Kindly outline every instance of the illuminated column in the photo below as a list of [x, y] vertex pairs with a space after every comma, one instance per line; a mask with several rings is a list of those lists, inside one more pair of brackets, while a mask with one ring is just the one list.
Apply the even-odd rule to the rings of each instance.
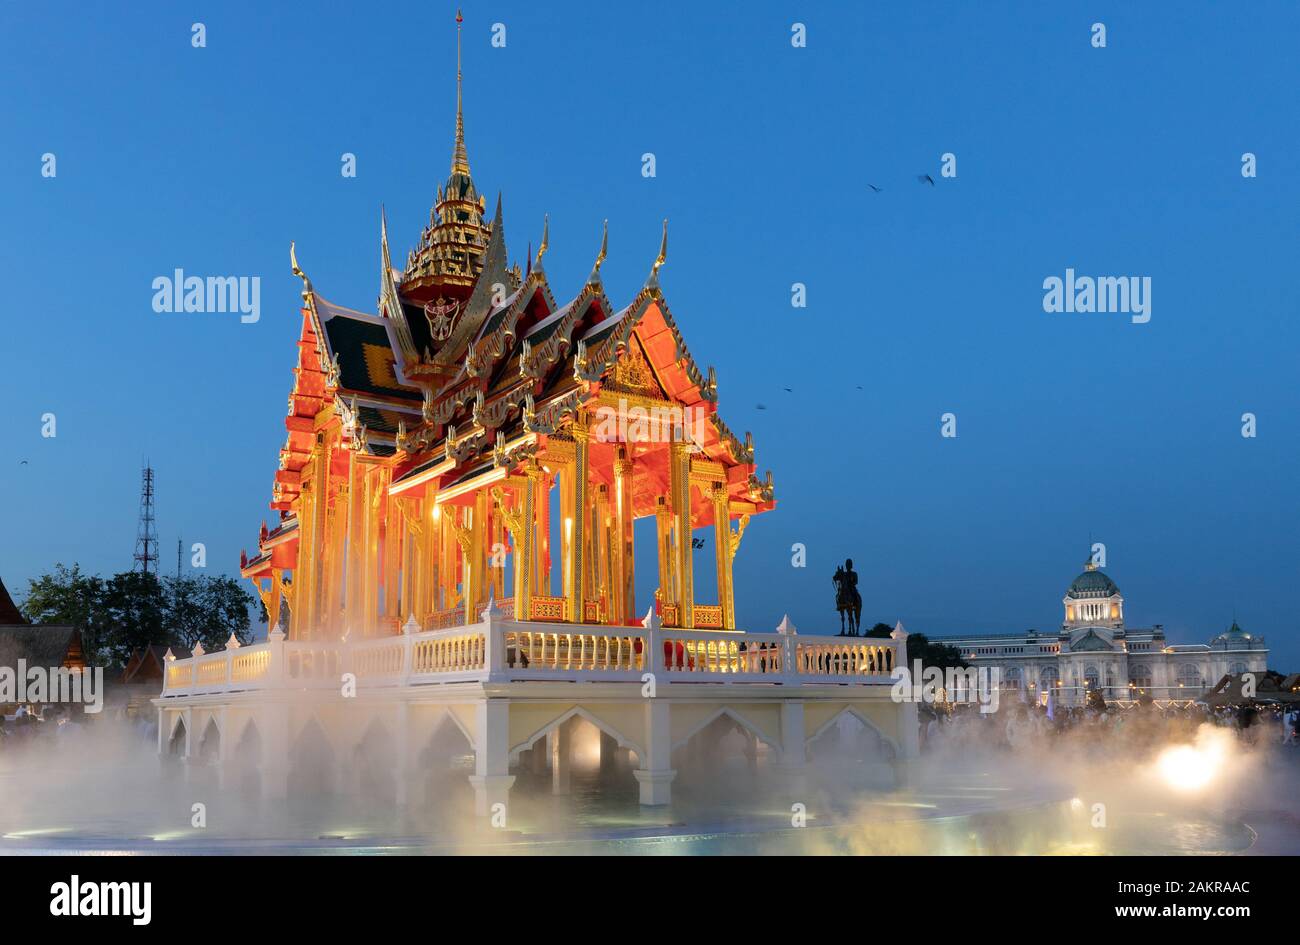
[[343, 632], [359, 634], [360, 604], [361, 599], [364, 491], [361, 479], [363, 472], [358, 461], [357, 454], [354, 450], [349, 452], [349, 463], [347, 492], [348, 506], [346, 552], [346, 587], [344, 605]]
[[606, 621], [613, 612], [611, 580], [611, 530], [609, 492], [607, 485], [601, 484], [596, 488], [594, 545], [596, 550], [595, 562], [593, 567], [596, 572], [596, 591], [594, 596], [605, 601]]
[[656, 500], [656, 517], [658, 552], [659, 598], [662, 606], [676, 601], [676, 590], [674, 580], [674, 556], [671, 529], [671, 509], [665, 497], [659, 495]]
[[488, 507], [488, 496], [486, 490], [480, 489], [475, 495], [474, 505], [470, 511], [471, 517], [471, 542], [469, 556], [469, 564], [470, 582], [473, 589], [472, 611], [475, 618], [487, 599], [488, 531], [487, 527]]
[[553, 476], [544, 474], [538, 481], [538, 493], [535, 498], [537, 514], [537, 544], [533, 588], [535, 593], [551, 594], [550, 510], [550, 493], [553, 482]]
[[590, 433], [585, 416], [580, 414], [574, 421], [572, 427], [574, 446], [573, 472], [571, 487], [573, 497], [572, 524], [569, 552], [569, 590], [567, 619], [572, 622], [581, 622], [583, 618], [583, 603], [587, 595], [585, 548], [590, 516], [588, 486], [588, 452]]
[[717, 572], [718, 599], [722, 614], [722, 624], [724, 629], [735, 629], [734, 600], [732, 589], [732, 573], [731, 532], [729, 520], [729, 501], [726, 482], [713, 483], [712, 491], [715, 525], [715, 553]]
[[633, 523], [633, 465], [625, 447], [619, 447], [614, 464], [615, 487], [613, 516], [615, 549], [613, 565], [614, 599], [614, 616], [618, 624], [625, 624], [636, 616]]
[[537, 550], [536, 533], [537, 529], [536, 518], [537, 497], [545, 474], [535, 458], [529, 458], [524, 465], [525, 476], [518, 486], [516, 506], [513, 512], [502, 511], [511, 532], [514, 547], [515, 619], [526, 620], [530, 617]]
[[449, 506], [445, 509], [440, 505], [436, 505], [439, 528], [439, 540], [437, 556], [442, 597], [439, 609], [450, 610], [459, 603], [456, 587], [458, 580], [458, 568], [460, 555], [452, 528], [455, 509]]
[[375, 635], [378, 611], [379, 573], [378, 506], [383, 491], [382, 484], [383, 469], [374, 469], [366, 472], [365, 487], [364, 541], [362, 551], [364, 558], [362, 598], [363, 608], [358, 626], [361, 637], [366, 638]]
[[501, 516], [494, 506], [489, 506], [488, 512], [489, 518], [489, 529], [491, 541], [490, 553], [491, 569], [491, 582], [493, 590], [493, 595], [498, 602], [504, 600], [505, 594], [504, 588], [505, 558], [504, 550], [505, 546], [504, 524]]
[[383, 573], [384, 595], [384, 616], [389, 620], [396, 618], [399, 628], [403, 617], [400, 604], [400, 577], [404, 529], [396, 497], [389, 494], [386, 487], [382, 501], [383, 505], [383, 530], [384, 564]]
[[324, 603], [323, 623], [329, 630], [329, 637], [336, 638], [341, 617], [343, 594], [344, 557], [346, 548], [346, 530], [347, 526], [346, 493], [342, 487], [330, 490], [333, 494], [327, 517], [327, 528], [328, 536], [325, 569], [325, 586], [322, 596]]
[[571, 484], [574, 474], [572, 463], [566, 463], [561, 474], [560, 502], [561, 510], [561, 595], [567, 600], [570, 596], [572, 583], [571, 560], [572, 535], [574, 510], [573, 505], [573, 491]]
[[692, 544], [689, 443], [675, 439], [670, 445], [671, 500], [676, 536], [676, 556], [678, 591], [679, 619], [681, 628], [693, 628], [693, 553]]
[[268, 631], [278, 626], [282, 601], [282, 583], [283, 569], [272, 569], [270, 600], [266, 605], [268, 617]]

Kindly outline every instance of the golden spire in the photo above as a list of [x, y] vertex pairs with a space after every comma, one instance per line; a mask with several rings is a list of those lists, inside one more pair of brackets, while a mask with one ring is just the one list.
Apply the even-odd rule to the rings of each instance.
[[457, 103], [455, 141], [451, 172], [469, 175], [470, 171], [464, 140], [464, 129], [462, 105], [461, 37], [463, 17], [459, 8], [456, 15], [457, 31]]
[[659, 253], [655, 261], [652, 266], [652, 270], [645, 284], [645, 288], [658, 288], [658, 271], [666, 261], [667, 241], [667, 226], [668, 222], [666, 217], [663, 222], [663, 231]]
[[543, 257], [549, 248], [549, 215], [544, 215], [544, 227], [541, 242], [539, 246], [533, 268], [540, 270], [542, 267], [542, 261]]
[[293, 274], [302, 280], [304, 288], [302, 296], [305, 301], [313, 290], [309, 279], [299, 265], [296, 256], [296, 249], [294, 241], [291, 241], [290, 252], [291, 269]]
[[603, 226], [602, 241], [599, 252], [594, 264], [593, 269], [588, 279], [588, 284], [599, 285], [600, 281], [599, 271], [602, 263], [605, 259], [607, 255], [608, 231], [608, 220], [606, 219]]

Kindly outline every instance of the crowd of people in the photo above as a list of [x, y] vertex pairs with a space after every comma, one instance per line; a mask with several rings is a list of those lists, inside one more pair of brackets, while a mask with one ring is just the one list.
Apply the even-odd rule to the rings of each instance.
[[938, 704], [925, 706], [922, 713], [922, 749], [929, 751], [952, 749], [1004, 750], [1014, 752], [1055, 748], [1101, 755], [1119, 750], [1139, 754], [1176, 742], [1193, 740], [1200, 727], [1207, 724], [1235, 732], [1242, 742], [1253, 747], [1273, 743], [1300, 747], [1300, 706], [1252, 703], [1212, 706], [1201, 703], [1158, 704], [1153, 701], [1119, 704], [1096, 700], [1078, 708], [1003, 701], [997, 712], [981, 713], [977, 704]]

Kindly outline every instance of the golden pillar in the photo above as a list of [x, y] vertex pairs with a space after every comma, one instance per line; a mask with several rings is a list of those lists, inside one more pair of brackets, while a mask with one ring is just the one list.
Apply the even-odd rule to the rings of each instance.
[[311, 477], [304, 482], [300, 499], [300, 528], [306, 526], [299, 543], [298, 566], [294, 574], [295, 603], [293, 628], [297, 639], [308, 639], [319, 635], [321, 564], [328, 502], [328, 450], [324, 435], [318, 433], [310, 462]]
[[606, 621], [612, 610], [612, 565], [611, 542], [612, 534], [608, 485], [601, 484], [596, 487], [595, 506], [595, 539], [594, 544], [597, 550], [595, 570], [597, 571], [595, 597], [604, 601]]
[[543, 470], [537, 484], [538, 493], [535, 497], [537, 520], [537, 549], [534, 573], [535, 577], [532, 586], [534, 593], [541, 593], [548, 597], [551, 593], [550, 509], [550, 493], [554, 478]]
[[614, 533], [613, 578], [613, 612], [616, 624], [625, 624], [636, 617], [633, 524], [633, 463], [625, 447], [619, 447], [614, 464], [615, 481], [613, 519]]
[[588, 484], [588, 456], [590, 432], [585, 415], [579, 414], [573, 421], [574, 453], [571, 488], [573, 499], [568, 569], [570, 575], [567, 619], [572, 622], [582, 622], [584, 603], [588, 591], [586, 549], [590, 517], [590, 502]]
[[487, 589], [488, 541], [488, 496], [486, 490], [480, 489], [475, 495], [474, 506], [469, 510], [470, 518], [470, 546], [468, 568], [473, 595], [467, 606], [476, 619], [479, 612], [486, 603], [488, 595]]
[[735, 629], [734, 600], [732, 589], [732, 555], [731, 551], [732, 535], [730, 526], [728, 490], [725, 482], [713, 483], [711, 494], [713, 504], [715, 525], [715, 551], [717, 571], [717, 583], [719, 604], [722, 614], [722, 624], [724, 629]]
[[348, 506], [346, 550], [346, 587], [344, 600], [343, 631], [349, 634], [359, 634], [359, 628], [363, 562], [362, 553], [363, 538], [364, 500], [363, 471], [358, 461], [357, 453], [354, 449], [349, 454], [348, 484], [347, 488]]
[[268, 631], [276, 628], [279, 622], [282, 598], [282, 579], [283, 571], [278, 569], [272, 569], [270, 598], [266, 605], [268, 617]]
[[661, 605], [675, 602], [677, 598], [674, 576], [674, 554], [672, 540], [672, 523], [671, 508], [665, 496], [657, 496], [656, 501], [656, 516], [659, 582], [659, 600]]
[[537, 555], [536, 540], [536, 530], [537, 500], [544, 473], [536, 459], [530, 457], [525, 466], [525, 481], [523, 485], [523, 500], [519, 511], [518, 526], [515, 542], [518, 557], [515, 563], [516, 590], [515, 619], [526, 620], [531, 616], [532, 579]]
[[382, 502], [382, 518], [384, 558], [384, 614], [387, 621], [396, 618], [399, 631], [403, 616], [400, 597], [400, 578], [403, 542], [405, 530], [396, 497], [391, 495], [385, 487]]
[[689, 443], [675, 438], [670, 447], [671, 501], [675, 535], [679, 617], [681, 628], [693, 628], [693, 554], [692, 541]]

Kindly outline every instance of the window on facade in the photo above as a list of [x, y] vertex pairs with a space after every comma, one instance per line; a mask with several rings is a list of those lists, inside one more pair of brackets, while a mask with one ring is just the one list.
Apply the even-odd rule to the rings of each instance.
[[1098, 668], [1090, 665], [1085, 668], [1084, 676], [1085, 686], [1088, 690], [1098, 688], [1100, 679]]
[[1184, 664], [1178, 668], [1177, 678], [1179, 685], [1188, 688], [1200, 688], [1202, 685], [1202, 678], [1199, 668], [1193, 664]]
[[1248, 672], [1248, 666], [1243, 662], [1234, 662], [1229, 668], [1229, 673], [1236, 675], [1240, 675]]
[[1143, 664], [1135, 664], [1129, 666], [1129, 682], [1135, 688], [1142, 691], [1149, 690], [1152, 685], [1152, 675], [1150, 667]]
[[1018, 690], [1021, 686], [1021, 670], [1017, 667], [1012, 667], [1003, 671], [1001, 684], [1000, 688], [1007, 690]]
[[1059, 679], [1059, 674], [1056, 666], [1049, 666], [1042, 668], [1040, 674], [1040, 685], [1044, 691], [1055, 688]]

